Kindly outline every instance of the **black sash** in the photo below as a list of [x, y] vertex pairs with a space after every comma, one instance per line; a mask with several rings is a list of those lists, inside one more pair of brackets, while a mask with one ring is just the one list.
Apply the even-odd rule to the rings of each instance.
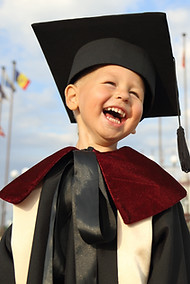
[[[98, 248], [104, 244], [108, 243], [116, 239], [116, 218], [111, 205], [99, 167], [94, 152], [85, 150], [83, 151], [74, 151], [74, 175], [72, 183], [72, 202], [72, 217], [74, 240], [74, 249], [75, 271], [76, 284], [85, 284], [89, 283], [94, 284], [98, 283], [98, 255], [97, 257]], [[55, 193], [53, 199], [51, 213], [49, 233], [46, 252], [43, 279], [43, 284], [53, 284], [53, 240], [58, 199], [60, 188], [60, 181], [64, 179], [59, 175]], [[65, 174], [63, 170], [62, 176]], [[64, 187], [66, 185], [62, 183]]]

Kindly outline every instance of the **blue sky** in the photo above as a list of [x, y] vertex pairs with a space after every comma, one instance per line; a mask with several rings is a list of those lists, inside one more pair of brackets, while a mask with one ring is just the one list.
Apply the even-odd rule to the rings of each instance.
[[[187, 33], [186, 45], [187, 49], [187, 72], [189, 67], [190, 57], [190, 4], [189, 0], [179, 1], [181, 0], [168, 1], [122, 0], [112, 1], [98, 0], [94, 1], [84, 0], [79, 1], [75, 0], [35, 0], [31, 1], [23, 0], [0, 0], [0, 67], [5, 66], [7, 74], [12, 77], [12, 61], [15, 60], [17, 64], [17, 69], [25, 74], [31, 81], [31, 83], [25, 92], [16, 85], [17, 90], [14, 96], [14, 104], [11, 148], [10, 167], [9, 172], [16, 169], [20, 174], [22, 169], [30, 167], [43, 158], [63, 147], [70, 145], [75, 145], [77, 138], [77, 131], [76, 126], [70, 125], [54, 82], [39, 46], [31, 28], [31, 24], [35, 22], [98, 15], [152, 11], [161, 11], [167, 13], [171, 35], [174, 55], [177, 61], [177, 74], [180, 93], [181, 107], [183, 110], [183, 70], [181, 66], [182, 50], [182, 33]], [[129, 145], [148, 156], [154, 156], [155, 161], [159, 162], [158, 151], [158, 119], [149, 119], [142, 122], [137, 130], [137, 134], [123, 140], [119, 146]], [[176, 140], [177, 118], [170, 118], [168, 119], [163, 119], [163, 146], [164, 166], [170, 169], [172, 156], [176, 156]], [[6, 150], [7, 137], [0, 137], [0, 189], [4, 186]], [[9, 100], [3, 100], [1, 122], [1, 126], [7, 135], [9, 108]], [[177, 168], [171, 173], [178, 178], [183, 178], [177, 161]], [[10, 93], [9, 89], [5, 89], [8, 97], [10, 97]], [[187, 78], [190, 79], [189, 73]]]

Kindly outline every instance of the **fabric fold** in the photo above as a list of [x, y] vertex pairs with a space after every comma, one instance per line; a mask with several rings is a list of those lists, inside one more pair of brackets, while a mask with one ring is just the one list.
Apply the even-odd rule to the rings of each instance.
[[[116, 216], [112, 209], [103, 179], [98, 164], [95, 153], [91, 151], [81, 151], [75, 150], [73, 154], [74, 173], [71, 190], [72, 208], [72, 219], [74, 238], [74, 253], [76, 277], [76, 284], [81, 284], [90, 283], [94, 284], [98, 283], [97, 274], [98, 276], [97, 269], [98, 265], [97, 260], [97, 249], [96, 245], [104, 244], [113, 241], [116, 237]], [[54, 195], [52, 205], [50, 221], [49, 233], [46, 252], [43, 279], [43, 284], [53, 284], [53, 248], [54, 246], [53, 237], [56, 219], [56, 212], [59, 195], [61, 184], [60, 182], [65, 173], [64, 168], [61, 175], [57, 176], [58, 181]]]

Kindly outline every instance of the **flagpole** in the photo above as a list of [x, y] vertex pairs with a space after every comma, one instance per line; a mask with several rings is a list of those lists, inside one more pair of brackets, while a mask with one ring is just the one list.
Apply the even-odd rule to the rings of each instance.
[[[4, 217], [5, 207], [5, 203], [2, 199], [1, 202], [1, 220], [0, 235], [0, 239], [2, 235], [4, 230]], [[1, 123], [2, 109], [2, 105], [3, 97], [1, 93], [0, 106], [0, 125], [1, 127]], [[1, 84], [3, 87], [3, 77], [5, 69], [5, 67], [2, 67], [2, 71]]]
[[187, 87], [187, 74], [186, 57], [186, 33], [184, 33], [182, 34], [183, 38], [183, 65], [184, 73], [183, 71], [184, 75], [184, 104], [185, 120], [185, 128], [187, 141], [188, 143], [188, 104]]
[[159, 162], [160, 166], [163, 166], [164, 161], [163, 160], [163, 155], [162, 140], [162, 119], [160, 116], [158, 119], [158, 133], [159, 149]]
[[[10, 101], [9, 118], [8, 123], [7, 142], [6, 160], [5, 171], [5, 178], [4, 182], [6, 186], [7, 185], [9, 180], [9, 176], [10, 160], [11, 142], [12, 125], [13, 117], [13, 109], [14, 95], [14, 91], [16, 91], [12, 88], [11, 90]], [[1, 233], [3, 233], [5, 227], [6, 217], [6, 204], [4, 201], [2, 204], [2, 208], [1, 225]], [[15, 71], [16, 63], [17, 62], [13, 61], [13, 83], [14, 85], [15, 77]]]
[[[8, 125], [7, 139], [7, 143], [6, 160], [5, 175], [5, 179], [4, 181], [5, 185], [8, 183], [9, 173], [10, 155], [11, 139], [12, 125], [13, 109], [14, 95], [14, 91], [15, 90], [11, 89], [10, 102], [9, 114]], [[15, 69], [14, 64], [15, 64], [13, 61], [13, 74]]]
[[[188, 124], [188, 103], [187, 86], [187, 70], [186, 53], [186, 33], [184, 33], [182, 34], [183, 40], [183, 66], [184, 72], [183, 70], [184, 80], [184, 103], [185, 121], [185, 127], [187, 142], [188, 144], [188, 131], [189, 133]], [[190, 211], [190, 183], [189, 174], [188, 176], [187, 174], [186, 179], [188, 194], [188, 208], [187, 213], [189, 213]]]
[[[1, 127], [1, 122], [2, 112], [2, 108], [3, 98], [3, 94], [1, 94], [0, 103], [0, 125]], [[1, 85], [3, 88], [3, 78], [5, 70], [5, 69], [4, 65], [2, 68], [2, 72], [0, 73], [2, 73], [1, 80]]]

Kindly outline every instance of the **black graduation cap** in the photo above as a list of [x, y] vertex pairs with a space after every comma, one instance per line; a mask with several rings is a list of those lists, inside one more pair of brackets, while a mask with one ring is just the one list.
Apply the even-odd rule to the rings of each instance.
[[[65, 104], [64, 89], [78, 74], [86, 69], [97, 65], [112, 64], [117, 64], [128, 68], [138, 73], [144, 78], [147, 85], [148, 95], [145, 94], [145, 109], [148, 103], [148, 109], [143, 113], [143, 117], [179, 116], [180, 114], [178, 94], [176, 77], [175, 62], [172, 51], [168, 26], [165, 13], [141, 13], [137, 14], [132, 14], [103, 16], [63, 20], [33, 24], [32, 26], [41, 46], [63, 101]], [[71, 122], [75, 122], [73, 113], [65, 106]], [[146, 103], [146, 98], [150, 97], [147, 104]], [[132, 64], [128, 63], [132, 57]], [[115, 48], [120, 45], [120, 49]], [[120, 55], [118, 60], [117, 55]], [[116, 43], [113, 44], [114, 39]]]
[[[80, 49], [85, 45], [89, 43], [100, 39], [115, 38], [125, 41], [141, 48], [147, 53], [151, 60], [156, 72], [155, 92], [155, 96], [152, 108], [146, 116], [147, 117], [169, 116], [178, 115], [178, 99], [176, 78], [175, 69], [175, 64], [172, 52], [166, 16], [164, 13], [142, 13], [138, 14], [132, 14], [94, 17], [64, 20], [33, 24], [32, 26], [41, 46], [63, 101], [65, 104], [64, 90], [67, 85], [75, 56]], [[107, 45], [103, 50], [101, 60], [97, 59], [97, 54], [92, 53], [92, 49], [90, 49], [91, 53], [85, 50], [86, 56], [85, 60], [81, 59], [78, 65], [92, 59], [91, 65], [101, 64], [105, 64], [105, 58], [110, 51]], [[66, 106], [71, 122], [75, 121], [72, 113]], [[78, 72], [85, 68], [85, 65], [81, 65]], [[97, 52], [96, 45], [93, 52]], [[137, 64], [140, 64], [136, 58]], [[127, 49], [126, 55], [129, 53]]]

